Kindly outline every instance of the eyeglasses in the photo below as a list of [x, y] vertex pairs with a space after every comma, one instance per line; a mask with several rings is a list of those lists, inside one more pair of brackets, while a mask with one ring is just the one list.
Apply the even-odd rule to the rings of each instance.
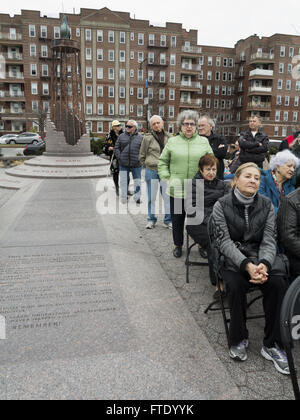
[[133, 128], [135, 126], [129, 125], [124, 126], [129, 129]]
[[197, 125], [194, 123], [190, 123], [184, 122], [182, 125], [186, 127], [194, 127]]

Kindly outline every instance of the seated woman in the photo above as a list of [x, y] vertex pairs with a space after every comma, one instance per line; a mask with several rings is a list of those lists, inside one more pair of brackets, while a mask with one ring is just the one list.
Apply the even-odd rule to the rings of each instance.
[[266, 359], [273, 362], [277, 370], [283, 374], [289, 374], [289, 370], [286, 356], [282, 348], [279, 322], [281, 305], [286, 289], [286, 285], [283, 277], [272, 274], [272, 269], [276, 256], [276, 232], [275, 213], [271, 201], [258, 193], [261, 175], [260, 171], [256, 164], [249, 162], [239, 167], [235, 174], [232, 192], [219, 200], [214, 206], [213, 213], [214, 236], [218, 250], [224, 257], [224, 264], [221, 271], [223, 280], [226, 287], [230, 313], [229, 341], [230, 349], [229, 353], [231, 358], [240, 361], [247, 360], [248, 334], [246, 323], [246, 293], [252, 285], [259, 286], [263, 295], [263, 305], [265, 313], [265, 333], [261, 355]]
[[186, 228], [188, 233], [194, 241], [200, 245], [199, 250], [200, 255], [204, 258], [208, 257], [210, 269], [210, 278], [213, 285], [217, 284], [216, 283], [211, 266], [211, 262], [209, 256], [210, 252], [209, 247], [209, 240], [207, 226], [209, 218], [212, 213], [214, 205], [219, 198], [223, 197], [228, 190], [228, 188], [225, 182], [216, 178], [218, 165], [218, 159], [212, 154], [207, 154], [201, 158], [199, 162], [199, 170], [192, 181], [192, 205], [194, 210], [197, 205], [197, 192], [201, 193], [200, 188], [202, 187], [196, 182], [199, 180], [204, 180], [204, 218], [202, 223], [197, 225], [189, 224], [190, 219], [195, 216], [195, 213], [187, 215], [187, 224]]
[[275, 211], [277, 214], [281, 198], [286, 195], [295, 190], [295, 182], [293, 178], [296, 169], [299, 164], [299, 159], [292, 153], [288, 150], [286, 150], [277, 153], [275, 157], [271, 160], [270, 169], [266, 171], [261, 171], [262, 175], [259, 193], [270, 198], [274, 206]]

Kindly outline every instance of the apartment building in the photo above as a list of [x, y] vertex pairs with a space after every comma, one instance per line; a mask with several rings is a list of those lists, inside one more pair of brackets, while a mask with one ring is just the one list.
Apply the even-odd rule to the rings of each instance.
[[[181, 110], [192, 108], [202, 113], [207, 113], [217, 121], [218, 130], [232, 141], [240, 131], [246, 128], [249, 116], [256, 114], [261, 115], [268, 136], [282, 138], [291, 133], [298, 120], [300, 81], [295, 79], [295, 65], [291, 62], [300, 52], [300, 37], [277, 34], [269, 38], [261, 38], [254, 36], [238, 41], [234, 48], [217, 47], [198, 45], [198, 32], [194, 30], [186, 31], [180, 23], [167, 23], [163, 26], [154, 26], [149, 21], [132, 19], [129, 13], [111, 11], [107, 7], [99, 10], [81, 9], [79, 14], [67, 14], [72, 39], [80, 42], [85, 115], [88, 127], [93, 133], [102, 134], [109, 130], [111, 121], [115, 119], [125, 122], [130, 118], [138, 121], [140, 128], [147, 129], [147, 122], [154, 113], [162, 116], [165, 121], [165, 128], [171, 132], [176, 132], [176, 117]], [[0, 133], [27, 131], [32, 125], [38, 127], [39, 116], [50, 107], [52, 63], [51, 40], [60, 38], [60, 27], [62, 15], [57, 19], [40, 15], [39, 11], [22, 10], [20, 15], [11, 16], [0, 13]]]

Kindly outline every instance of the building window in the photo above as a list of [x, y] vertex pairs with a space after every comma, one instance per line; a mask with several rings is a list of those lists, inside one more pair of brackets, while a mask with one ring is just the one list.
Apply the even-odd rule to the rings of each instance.
[[125, 62], [125, 51], [124, 50], [120, 50], [120, 62]]
[[126, 98], [125, 97], [125, 87], [120, 86], [122, 87], [120, 87], [119, 97], [122, 99]]
[[125, 44], [126, 43], [126, 39], [125, 32], [120, 32], [120, 42], [121, 44]]
[[212, 57], [208, 57], [208, 61], [207, 64], [208, 66], [212, 66], [213, 62], [213, 58]]
[[115, 42], [114, 39], [114, 31], [108, 31], [108, 41], [109, 43], [113, 43]]
[[164, 106], [159, 106], [159, 116], [162, 118], [164, 118], [165, 114], [165, 110]]
[[114, 98], [114, 86], [109, 86], [108, 89], [108, 97], [110, 98]]
[[286, 80], [286, 90], [291, 90], [291, 80]]
[[297, 122], [298, 120], [298, 112], [293, 112], [293, 122]]
[[29, 25], [29, 37], [35, 37], [36, 35], [36, 30], [35, 25]]
[[154, 53], [150, 52], [149, 54], [148, 52], [148, 64], [154, 64]]
[[206, 107], [208, 110], [211, 106], [211, 100], [210, 99], [206, 99]]
[[299, 106], [299, 96], [295, 96], [294, 101], [294, 106]]
[[30, 56], [32, 57], [36, 57], [36, 46], [35, 44], [31, 44], [30, 47]]
[[166, 75], [164, 71], [161, 71], [160, 74], [160, 83], [165, 83], [166, 79]]
[[290, 102], [290, 96], [285, 96], [285, 106], [289, 106]]
[[37, 95], [38, 93], [38, 86], [37, 82], [31, 82], [31, 94], [33, 95]]
[[115, 60], [114, 55], [114, 50], [109, 50], [108, 53], [108, 60], [112, 62], [113, 61]]
[[31, 76], [37, 76], [37, 64], [31, 64], [30, 67], [30, 72]]
[[108, 70], [109, 80], [114, 80], [114, 68], [109, 68]]
[[284, 63], [279, 63], [279, 74], [283, 74], [284, 72]]
[[280, 117], [281, 111], [276, 111], [275, 116], [275, 121], [280, 121]]
[[92, 58], [92, 52], [91, 48], [86, 48], [86, 60], [91, 60]]
[[175, 115], [174, 106], [169, 106], [169, 118], [174, 118]]
[[92, 95], [92, 85], [86, 85], [86, 96], [91, 97]]
[[165, 89], [159, 89], [159, 100], [165, 100]]
[[171, 66], [175, 66], [176, 64], [176, 54], [171, 54], [170, 57], [170, 64]]
[[176, 36], [171, 36], [171, 48], [176, 48], [177, 38]]
[[207, 80], [210, 81], [212, 80], [212, 71], [208, 71], [207, 74]]
[[170, 89], [169, 94], [169, 100], [173, 100], [171, 101], [175, 100], [175, 90], [174, 89]]
[[287, 111], [285, 111], [283, 115], [283, 120], [284, 122], [288, 122], [288, 120], [289, 112]]
[[285, 57], [285, 46], [281, 46], [280, 49], [280, 57]]
[[103, 103], [98, 103], [97, 106], [97, 114], [99, 115], [103, 115]]
[[60, 39], [60, 27], [56, 27], [56, 25], [53, 29], [54, 33], [54, 38], [56, 39]]
[[142, 82], [144, 78], [143, 75], [143, 70], [138, 70], [138, 81], [141, 82]]
[[142, 117], [143, 115], [143, 107], [142, 105], [138, 105], [137, 108], [137, 115], [138, 117]]
[[97, 68], [97, 79], [103, 79], [103, 68]]
[[41, 38], [47, 38], [47, 26], [41, 26], [40, 29], [40, 34]]
[[47, 83], [43, 83], [42, 87], [42, 91], [44, 95], [49, 95], [49, 84]]
[[103, 97], [103, 86], [101, 85], [97, 85], [97, 95], [98, 99], [99, 97]]
[[108, 104], [108, 114], [110, 115], [114, 115], [114, 104]]
[[99, 133], [103, 133], [103, 122], [97, 122], [97, 132]]
[[278, 79], [277, 85], [277, 89], [280, 90], [282, 89], [283, 84], [283, 80], [282, 79]]
[[289, 58], [293, 58], [294, 56], [294, 49], [295, 48], [291, 47], [289, 49]]
[[76, 37], [80, 37], [81, 35], [81, 33], [80, 28], [76, 28]]
[[103, 49], [97, 49], [97, 61], [103, 61]]
[[97, 30], [97, 42], [103, 42], [103, 30]]
[[92, 67], [86, 67], [86, 78], [92, 78]]
[[170, 72], [170, 82], [171, 84], [175, 84], [176, 80], [176, 73], [174, 72]]
[[143, 99], [143, 88], [138, 88], [137, 91], [137, 99]]
[[48, 49], [46, 45], [42, 45], [41, 48], [41, 56], [44, 57], [48, 57]]
[[160, 46], [165, 47], [167, 45], [166, 36], [167, 35], [161, 35], [160, 38]]
[[143, 33], [139, 33], [138, 36], [138, 45], [144, 45], [144, 35]]
[[148, 37], [149, 42], [149, 46], [154, 46], [155, 44], [155, 35], [153, 34], [149, 34], [149, 39]]
[[277, 95], [276, 100], [276, 105], [282, 105], [282, 97], [279, 95]]
[[126, 76], [125, 71], [125, 69], [120, 69], [120, 81], [125, 81]]
[[124, 116], [125, 114], [125, 104], [120, 104], [119, 107], [119, 115]]
[[91, 41], [92, 38], [91, 29], [86, 29], [85, 32], [85, 40], [87, 41]]
[[276, 126], [274, 128], [274, 136], [277, 136], [275, 137], [279, 136], [279, 128], [280, 127]]
[[87, 115], [91, 115], [92, 113], [92, 105], [91, 103], [87, 103], [86, 106], [86, 113]]
[[32, 101], [32, 111], [34, 112], [38, 112], [38, 101]]

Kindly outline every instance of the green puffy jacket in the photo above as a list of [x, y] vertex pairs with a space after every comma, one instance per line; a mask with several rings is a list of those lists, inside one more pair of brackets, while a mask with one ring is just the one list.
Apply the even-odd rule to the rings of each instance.
[[185, 198], [184, 184], [184, 180], [189, 179], [193, 179], [198, 170], [198, 165], [200, 158], [206, 154], [213, 154], [213, 151], [206, 137], [200, 137], [196, 132], [192, 138], [188, 139], [181, 133], [175, 137], [170, 138], [161, 155], [158, 162], [158, 173], [161, 180], [168, 180], [167, 194], [175, 198]]

